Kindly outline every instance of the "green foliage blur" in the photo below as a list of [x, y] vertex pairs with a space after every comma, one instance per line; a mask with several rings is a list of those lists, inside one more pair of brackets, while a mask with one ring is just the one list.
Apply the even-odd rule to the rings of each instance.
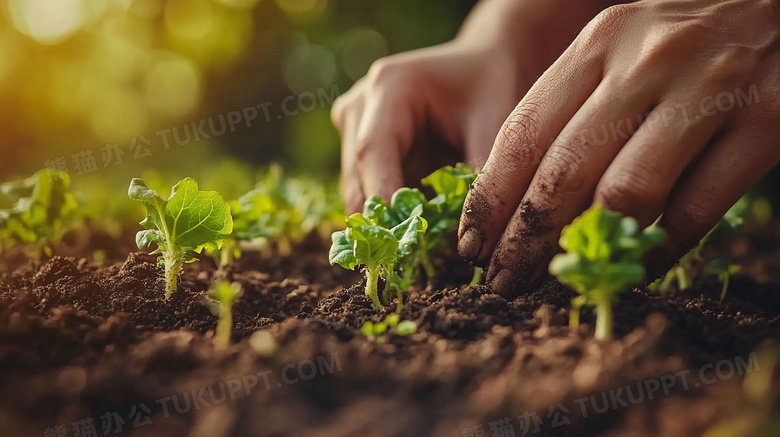
[[81, 176], [126, 180], [142, 171], [190, 171], [175, 177], [191, 176], [201, 180], [199, 170], [228, 154], [252, 167], [278, 161], [291, 170], [334, 177], [338, 169], [339, 139], [328, 118], [332, 101], [365, 74], [372, 62], [383, 56], [451, 40], [474, 1], [422, 2], [415, 0], [34, 0], [8, 0], [0, 3], [0, 101], [0, 146], [0, 181], [28, 174], [44, 166], [68, 172], [77, 186]]

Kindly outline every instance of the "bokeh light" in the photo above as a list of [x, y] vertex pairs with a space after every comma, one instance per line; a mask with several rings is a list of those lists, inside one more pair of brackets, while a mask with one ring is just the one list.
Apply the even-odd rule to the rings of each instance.
[[148, 71], [144, 80], [144, 95], [150, 110], [155, 113], [171, 117], [177, 117], [185, 115], [193, 109], [199, 100], [200, 92], [200, 79], [198, 69], [192, 62], [185, 58], [172, 53], [162, 53], [157, 55], [158, 59]]
[[[118, 144], [125, 154], [121, 167], [101, 167], [101, 177], [127, 177], [149, 167], [168, 172], [181, 166], [183, 160], [198, 160], [228, 152], [255, 166], [275, 160], [308, 169], [321, 165], [320, 174], [332, 174], [338, 170], [339, 139], [328, 116], [333, 97], [346, 92], [377, 58], [391, 53], [447, 40], [457, 30], [459, 12], [452, 12], [453, 4], [410, 0], [369, 3], [359, 0], [7, 0], [0, 2], [0, 124], [0, 180], [34, 171], [55, 157], [72, 167], [72, 154], [92, 149], [97, 156], [106, 144]], [[158, 133], [238, 111], [267, 104], [250, 126], [242, 121], [225, 133], [164, 148]], [[129, 146], [142, 135], [150, 140], [150, 158], [135, 160]], [[454, 0], [464, 10], [462, 3], [475, 0]], [[203, 164], [193, 161], [193, 169]]]
[[353, 80], [358, 80], [367, 73], [372, 63], [383, 56], [387, 55], [388, 51], [387, 43], [383, 35], [374, 29], [364, 28], [360, 28], [348, 32], [343, 38], [343, 46], [341, 55], [343, 68], [348, 77]]
[[320, 88], [328, 88], [335, 82], [337, 71], [335, 56], [329, 49], [317, 44], [302, 44], [292, 52], [285, 63], [283, 75], [286, 84], [293, 93], [298, 94], [305, 92], [313, 92]]
[[84, 0], [10, 0], [9, 7], [13, 22], [18, 30], [44, 44], [53, 44], [61, 41], [80, 28], [86, 16]]

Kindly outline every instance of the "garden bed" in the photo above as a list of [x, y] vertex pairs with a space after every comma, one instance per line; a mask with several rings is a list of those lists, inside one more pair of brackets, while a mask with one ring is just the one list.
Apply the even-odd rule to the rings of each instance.
[[[35, 267], [11, 251], [3, 257], [0, 284], [0, 429], [8, 436], [115, 435], [150, 436], [343, 436], [698, 435], [724, 419], [745, 420], [752, 425], [777, 415], [779, 376], [753, 353], [767, 339], [780, 339], [780, 225], [750, 231], [717, 248], [744, 266], [742, 274], [734, 278], [724, 303], [719, 302], [720, 286], [715, 279], [699, 278], [695, 289], [660, 296], [639, 290], [621, 295], [614, 308], [616, 341], [598, 342], [592, 339], [593, 313], [584, 310], [580, 331], [572, 334], [567, 327], [567, 308], [574, 293], [549, 279], [537, 291], [509, 302], [484, 287], [462, 286], [471, 279], [471, 270], [453, 257], [437, 269], [444, 273], [430, 286], [419, 285], [409, 294], [401, 319], [417, 321], [417, 332], [407, 337], [390, 336], [384, 344], [361, 335], [362, 323], [393, 312], [393, 305], [378, 314], [362, 291], [361, 275], [328, 265], [327, 248], [313, 242], [296, 247], [292, 255], [271, 257], [248, 254], [226, 271], [219, 271], [209, 258], [185, 266], [178, 290], [169, 301], [163, 298], [164, 281], [153, 256], [132, 250], [132, 232], [115, 239], [91, 230], [84, 236], [66, 238], [56, 256]], [[218, 274], [244, 285], [244, 295], [234, 307], [234, 343], [227, 351], [216, 351], [211, 342], [216, 319], [201, 300]], [[757, 400], [744, 389], [741, 374], [766, 376], [767, 396]], [[97, 249], [106, 251], [102, 265], [89, 261]]]

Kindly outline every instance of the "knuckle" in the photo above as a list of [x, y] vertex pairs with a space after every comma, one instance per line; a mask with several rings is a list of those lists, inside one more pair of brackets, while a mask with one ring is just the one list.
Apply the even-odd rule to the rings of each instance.
[[368, 81], [373, 84], [384, 84], [394, 82], [405, 81], [414, 70], [407, 62], [400, 61], [392, 57], [386, 57], [375, 61], [370, 68], [367, 77]]
[[356, 142], [355, 149], [355, 159], [358, 164], [365, 164], [370, 156], [372, 151], [375, 146], [374, 142], [370, 141], [371, 140], [365, 138], [361, 138]]
[[713, 214], [713, 195], [700, 194], [699, 198], [690, 201], [685, 205], [677, 209], [667, 211], [664, 215], [663, 222], [663, 227], [667, 234], [667, 241], [681, 253], [683, 254], [689, 249], [695, 246], [702, 237], [711, 229], [715, 226], [720, 218], [717, 214]]
[[582, 147], [577, 146], [571, 142], [564, 142], [560, 143], [556, 142], [549, 150], [539, 168], [537, 175], [537, 184], [546, 192], [568, 193], [575, 192], [582, 190], [585, 185], [584, 180], [586, 176], [583, 171], [583, 164], [586, 160], [585, 156], [586, 150]]
[[626, 20], [634, 16], [639, 10], [638, 6], [631, 4], [618, 4], [606, 8], [590, 21], [581, 34], [582, 43], [589, 44], [603, 40], [605, 37], [610, 38], [616, 34]]
[[707, 82], [717, 87], [728, 86], [733, 92], [733, 85], [742, 81], [743, 79], [754, 71], [758, 62], [758, 56], [754, 51], [743, 46], [733, 46], [729, 47], [725, 47], [715, 54], [710, 57]]
[[539, 120], [539, 104], [531, 101], [521, 102], [507, 119], [499, 132], [496, 150], [501, 155], [503, 159], [510, 160], [517, 165], [529, 165], [538, 163], [533, 161], [539, 159], [540, 151], [536, 148], [540, 147], [539, 142], [541, 131]]
[[639, 216], [642, 210], [652, 209], [663, 201], [665, 196], [660, 183], [660, 174], [640, 165], [635, 165], [629, 170], [620, 170], [615, 173], [604, 178], [597, 188], [596, 197], [607, 209], [631, 216]]
[[686, 228], [700, 230], [708, 230], [717, 223], [718, 218], [713, 216], [713, 208], [715, 203], [712, 194], [700, 193], [697, 198], [692, 200], [680, 209], [678, 220]]
[[335, 101], [331, 111], [331, 120], [335, 127], [340, 131], [343, 129], [343, 125], [345, 113], [345, 104], [343, 99]]

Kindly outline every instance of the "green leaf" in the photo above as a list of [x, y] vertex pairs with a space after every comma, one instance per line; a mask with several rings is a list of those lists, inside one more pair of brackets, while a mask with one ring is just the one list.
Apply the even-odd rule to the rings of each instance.
[[243, 292], [241, 284], [237, 283], [231, 283], [227, 281], [219, 281], [208, 291], [208, 297], [217, 302], [221, 305], [227, 307], [231, 307], [240, 297]]
[[425, 232], [427, 227], [427, 221], [418, 215], [421, 211], [421, 206], [416, 209], [417, 214], [410, 217], [392, 229], [392, 233], [398, 241], [398, 245], [397, 254], [399, 259], [414, 253], [416, 246], [420, 241], [420, 239]]
[[140, 231], [135, 238], [139, 248], [144, 249], [154, 242], [159, 246], [155, 253], [161, 253], [166, 270], [166, 297], [175, 291], [176, 279], [183, 263], [195, 261], [194, 253], [200, 253], [203, 249], [218, 250], [233, 230], [233, 222], [229, 206], [218, 193], [211, 191], [200, 191], [195, 179], [187, 178], [174, 185], [170, 196], [165, 200], [157, 192], [147, 187], [141, 179], [133, 178], [127, 193], [131, 199], [141, 202], [147, 208], [147, 216], [139, 223], [148, 231]]
[[329, 253], [329, 260], [331, 265], [337, 264], [347, 269], [352, 270], [359, 264], [355, 256], [354, 249], [354, 240], [349, 236], [347, 230], [343, 231], [337, 231], [332, 234], [332, 244]]
[[386, 315], [384, 322], [390, 327], [394, 328], [398, 325], [400, 318], [401, 317], [397, 314], [391, 314], [387, 316]]
[[407, 336], [415, 333], [417, 329], [417, 324], [413, 321], [405, 320], [407, 321], [401, 321], [395, 329], [394, 331], [396, 335], [403, 336]]
[[374, 337], [375, 335], [374, 330], [374, 326], [373, 322], [369, 321], [368, 321], [363, 324], [361, 328], [361, 332], [368, 337]]
[[354, 239], [354, 255], [357, 262], [365, 265], [370, 268], [385, 267], [389, 270], [388, 266], [392, 266], [397, 258], [398, 241], [391, 231], [378, 226], [368, 225], [362, 225], [350, 229], [352, 238]]

